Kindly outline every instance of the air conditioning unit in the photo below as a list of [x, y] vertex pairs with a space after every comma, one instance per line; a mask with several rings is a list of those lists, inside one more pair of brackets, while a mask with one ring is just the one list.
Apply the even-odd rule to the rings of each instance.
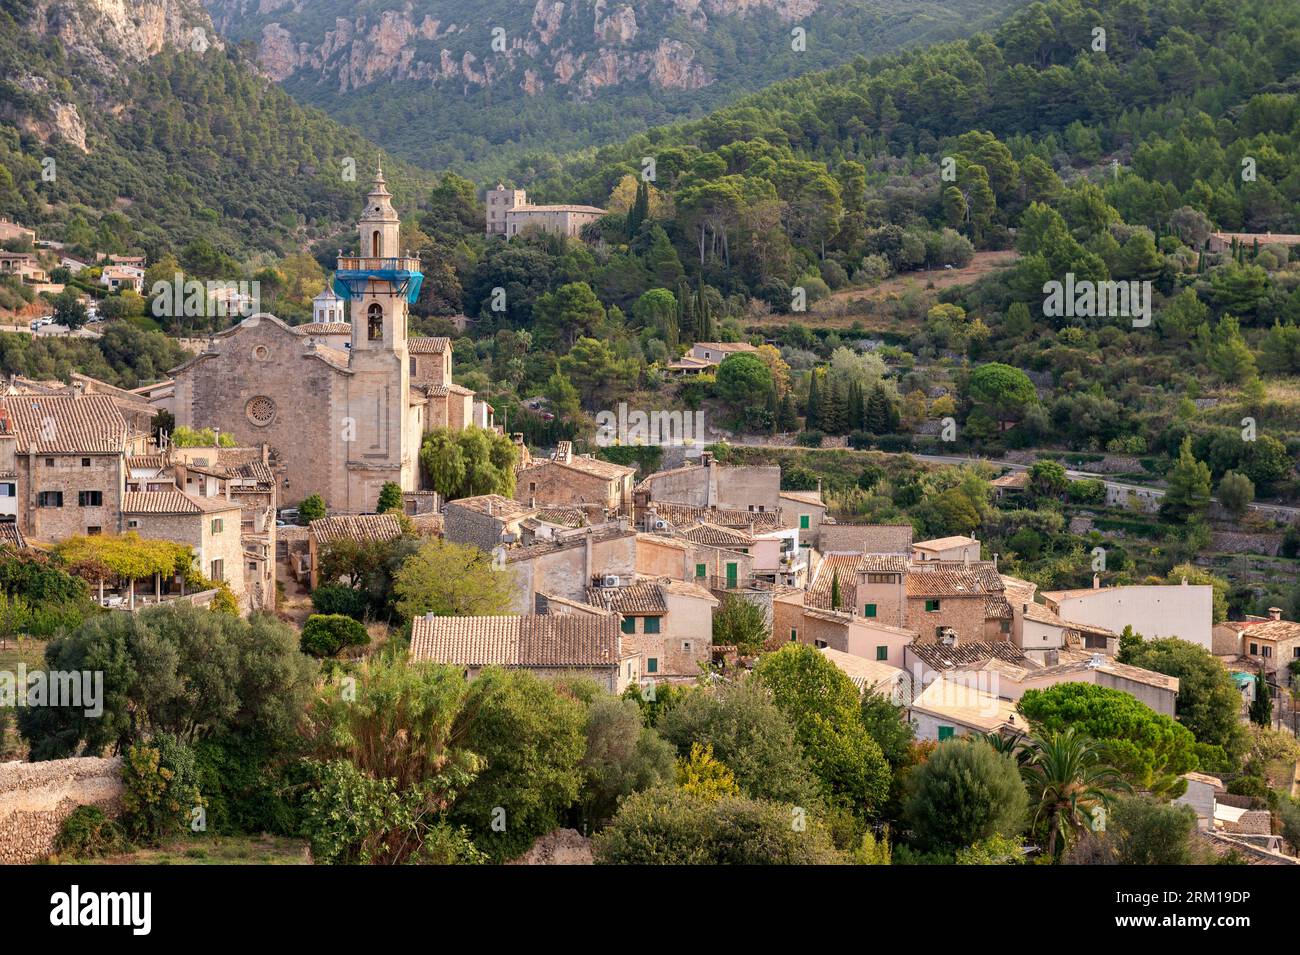
[[1093, 654], [1090, 658], [1086, 665], [1089, 669], [1096, 669], [1105, 665], [1105, 657], [1101, 654]]
[[616, 587], [620, 585], [620, 577], [613, 575], [606, 575], [602, 577], [601, 584], [602, 587]]
[[669, 529], [669, 522], [663, 519], [659, 519], [654, 522], [654, 530], [665, 530]]
[[957, 639], [957, 635], [956, 631], [950, 628], [944, 628], [940, 637], [941, 641], [944, 645], [951, 646], [955, 645]]

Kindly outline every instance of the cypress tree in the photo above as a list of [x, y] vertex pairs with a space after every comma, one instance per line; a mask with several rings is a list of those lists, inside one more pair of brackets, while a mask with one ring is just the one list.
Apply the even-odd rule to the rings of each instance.
[[821, 430], [820, 418], [821, 404], [820, 391], [818, 383], [819, 375], [817, 369], [812, 369], [810, 378], [808, 399], [805, 414], [805, 430]]

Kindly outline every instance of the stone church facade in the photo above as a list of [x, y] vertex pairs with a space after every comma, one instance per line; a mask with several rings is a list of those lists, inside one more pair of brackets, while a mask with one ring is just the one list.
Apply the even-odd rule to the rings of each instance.
[[418, 451], [425, 431], [440, 427], [491, 426], [489, 408], [451, 378], [451, 343], [447, 338], [408, 339], [408, 309], [422, 282], [418, 258], [399, 253], [400, 223], [380, 170], [359, 223], [360, 255], [340, 256], [333, 290], [349, 304], [351, 338], [326, 333], [318, 323], [295, 328], [264, 312], [214, 336], [204, 351], [173, 371], [176, 426], [219, 428], [244, 444], [269, 444], [281, 503], [293, 504], [318, 493], [333, 512], [354, 513], [374, 512], [382, 485], [392, 480], [409, 492], [419, 487]]

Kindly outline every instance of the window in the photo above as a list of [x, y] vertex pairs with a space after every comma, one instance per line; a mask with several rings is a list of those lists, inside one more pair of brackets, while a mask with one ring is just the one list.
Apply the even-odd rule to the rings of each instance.
[[952, 738], [954, 734], [954, 726], [939, 725], [938, 728], [938, 741], [942, 742]]
[[791, 628], [790, 633], [790, 638], [791, 642], [797, 642], [797, 628]]
[[127, 525], [128, 529], [134, 529], [139, 527], [139, 521], [135, 519], [131, 519], [127, 521]]
[[1009, 633], [1011, 628], [1010, 621], [1002, 620], [1000, 623], [1000, 632], [1004, 634]]
[[826, 641], [819, 639], [814, 639], [814, 645], [819, 649], [828, 647], [828, 643]]
[[925, 612], [938, 612], [940, 609], [940, 599], [927, 599], [925, 602]]
[[874, 573], [867, 575], [867, 582], [873, 584], [893, 584], [897, 582], [896, 574], [878, 574]]
[[647, 617], [643, 618], [643, 632], [646, 634], [656, 634], [660, 633], [660, 617]]
[[210, 529], [212, 534], [219, 534], [223, 532], [224, 528], [224, 519], [220, 518], [213, 518], [211, 521], [211, 527]]
[[537, 485], [536, 482], [529, 482], [529, 489], [530, 493], [535, 493], [537, 489]]
[[219, 582], [225, 580], [224, 573], [224, 561], [220, 559], [216, 559], [211, 562], [211, 571], [210, 578], [214, 581]]
[[689, 653], [692, 649], [692, 645], [691, 641], [682, 641], [682, 651]]
[[99, 526], [87, 526], [87, 536], [98, 536], [101, 534], [102, 528]]
[[1255, 643], [1250, 643], [1250, 655], [1258, 655], [1258, 645]]
[[707, 576], [707, 565], [704, 563], [697, 563], [695, 569], [695, 576], [698, 578], [703, 578]]
[[91, 459], [87, 457], [83, 457], [81, 460], [81, 467], [91, 467]]
[[381, 243], [380, 235], [381, 235], [379, 230], [374, 230], [372, 234], [372, 250], [371, 255], [376, 258], [380, 257]]
[[412, 355], [409, 359], [409, 372], [412, 376], [417, 374], [417, 362], [416, 357]]
[[1272, 647], [1265, 645], [1262, 649], [1262, 653], [1263, 657], [1268, 658], [1272, 657]]
[[372, 303], [367, 310], [367, 318], [368, 340], [375, 341], [381, 341], [383, 338], [383, 310], [381, 305], [377, 303]]
[[636, 630], [635, 625], [636, 617], [624, 617], [621, 623], [621, 632], [628, 635], [635, 634]]
[[63, 505], [63, 491], [44, 491], [38, 493], [37, 500], [37, 506], [41, 508], [61, 508]]
[[249, 561], [248, 564], [248, 571], [252, 572], [256, 572], [257, 568], [257, 563]]
[[10, 482], [0, 482], [0, 497], [16, 497], [16, 483]]
[[658, 662], [657, 658], [647, 658], [647, 673], [658, 673]]
[[888, 657], [888, 645], [880, 645], [876, 647], [876, 661], [887, 661]]
[[103, 504], [103, 491], [78, 491], [78, 507], [101, 507]]
[[873, 603], [864, 604], [864, 616], [868, 618], [875, 618], [877, 615], [877, 605]]
[[1300, 659], [1300, 647], [1295, 647], [1297, 648], [1293, 648], [1293, 658]]
[[47, 457], [44, 461], [46, 467], [55, 467], [55, 459]]
[[799, 522], [799, 527], [802, 531], [810, 528], [810, 515], [800, 515]]

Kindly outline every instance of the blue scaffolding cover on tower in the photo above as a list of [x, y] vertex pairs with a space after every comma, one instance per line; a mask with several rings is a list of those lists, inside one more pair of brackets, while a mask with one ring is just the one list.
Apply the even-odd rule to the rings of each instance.
[[340, 268], [336, 271], [333, 283], [334, 292], [343, 300], [352, 300], [364, 292], [370, 282], [384, 282], [390, 284], [397, 294], [404, 294], [409, 304], [414, 304], [418, 298], [423, 280], [423, 272], [401, 266], [416, 260], [409, 258], [377, 258], [341, 257], [340, 264], [346, 262], [360, 266], [356, 268]]

